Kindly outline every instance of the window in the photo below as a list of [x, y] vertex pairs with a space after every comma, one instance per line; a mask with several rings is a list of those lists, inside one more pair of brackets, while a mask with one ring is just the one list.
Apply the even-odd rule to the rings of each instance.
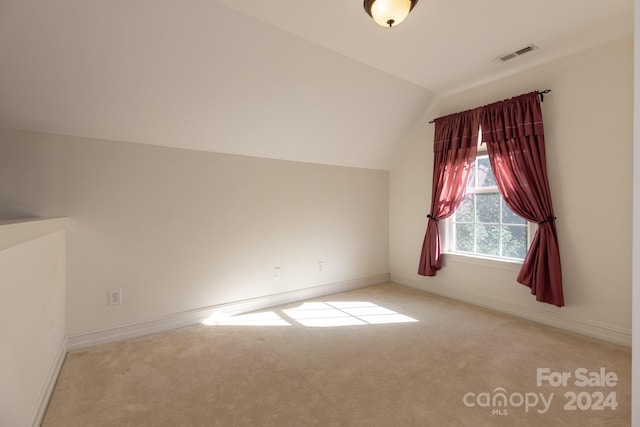
[[464, 200], [447, 223], [445, 240], [447, 252], [510, 260], [523, 260], [529, 245], [529, 223], [510, 210], [499, 192], [486, 151], [479, 149]]

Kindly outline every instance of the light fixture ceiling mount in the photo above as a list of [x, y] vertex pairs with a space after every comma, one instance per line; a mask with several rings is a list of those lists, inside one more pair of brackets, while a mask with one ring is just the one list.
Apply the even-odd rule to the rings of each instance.
[[378, 25], [389, 28], [397, 25], [403, 21], [418, 2], [418, 0], [364, 0], [364, 9], [374, 20]]

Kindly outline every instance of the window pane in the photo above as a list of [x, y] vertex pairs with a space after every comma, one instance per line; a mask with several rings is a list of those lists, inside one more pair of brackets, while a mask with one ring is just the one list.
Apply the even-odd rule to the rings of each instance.
[[455, 250], [465, 252], [474, 252], [474, 224], [456, 224], [455, 227], [456, 237], [456, 241]]
[[477, 224], [476, 231], [476, 235], [477, 247], [476, 252], [479, 254], [494, 256], [499, 256], [499, 225], [491, 225]]
[[467, 194], [461, 204], [456, 211], [455, 218], [455, 222], [461, 222], [474, 223], [474, 209], [473, 194]]
[[512, 225], [502, 227], [502, 238], [503, 252], [502, 256], [511, 258], [524, 259], [527, 247], [527, 226], [525, 225], [518, 226]]
[[449, 251], [491, 257], [510, 259], [524, 259], [528, 245], [528, 222], [514, 213], [505, 203], [497, 188], [495, 177], [492, 172], [488, 156], [484, 152], [476, 157], [472, 170], [471, 178], [467, 187], [467, 194], [455, 213], [448, 222], [447, 233], [451, 233], [451, 240], [446, 244]]
[[499, 193], [490, 193], [488, 194], [477, 194], [476, 196], [477, 222], [484, 223], [499, 223], [500, 217], [500, 197]]
[[517, 215], [508, 207], [502, 198], [502, 222], [508, 224], [526, 224], [526, 220], [525, 220]]
[[491, 169], [490, 164], [488, 157], [478, 157], [477, 164], [477, 187], [495, 187], [496, 183], [495, 178]]
[[476, 186], [475, 181], [476, 183], [475, 179], [477, 168], [474, 162], [474, 166], [471, 169], [469, 181], [467, 187], [467, 189], [472, 188]]

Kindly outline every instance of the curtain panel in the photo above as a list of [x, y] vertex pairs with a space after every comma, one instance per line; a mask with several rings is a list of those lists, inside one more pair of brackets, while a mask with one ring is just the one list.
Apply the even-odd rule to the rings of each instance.
[[486, 106], [481, 108], [482, 141], [487, 144], [487, 149], [492, 169], [499, 189], [508, 207], [519, 216], [531, 222], [537, 223], [538, 227], [517, 278], [518, 282], [529, 287], [538, 301], [549, 303], [560, 307], [564, 305], [560, 256], [555, 219], [547, 173], [543, 122], [539, 96], [536, 91], [507, 100]]
[[479, 111], [474, 110], [443, 117], [435, 120], [434, 153], [434, 158], [431, 207], [421, 253], [418, 274], [425, 276], [435, 276], [437, 270], [441, 269], [441, 249], [439, 221], [452, 215], [465, 197], [465, 191], [476, 156], [480, 120]]

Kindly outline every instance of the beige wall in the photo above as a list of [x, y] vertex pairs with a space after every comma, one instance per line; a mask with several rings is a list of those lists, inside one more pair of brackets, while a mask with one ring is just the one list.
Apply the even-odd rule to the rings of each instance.
[[390, 174], [390, 268], [392, 280], [593, 335], [630, 344], [631, 320], [632, 131], [633, 123], [633, 41], [630, 37], [444, 98], [431, 118], [475, 107], [534, 90], [551, 89], [543, 104], [549, 175], [557, 221], [562, 261], [566, 307], [560, 308], [536, 302], [529, 289], [515, 282], [517, 269], [494, 263], [465, 262], [463, 258], [444, 255], [445, 267], [433, 278], [423, 278], [416, 274], [431, 193], [433, 127], [422, 122], [417, 126], [409, 140], [404, 155], [392, 168]]
[[[634, 22], [636, 30], [634, 36], [634, 109], [633, 180], [633, 257], [632, 261], [633, 297], [633, 325], [640, 325], [640, 31], [640, 0], [635, 0], [634, 17]], [[636, 326], [633, 331], [632, 373], [633, 377], [632, 386], [632, 426], [640, 426], [640, 329]]]
[[0, 336], [2, 340], [0, 355], [0, 425], [16, 427], [38, 425], [42, 417], [66, 350], [65, 337], [65, 242], [64, 219], [12, 224], [0, 223], [0, 312]]
[[[388, 273], [388, 172], [317, 165], [25, 132], [0, 130], [0, 218], [35, 216], [69, 216], [68, 235], [67, 333], [71, 335], [139, 322], [189, 310], [314, 286]], [[123, 288], [123, 305], [107, 306], [107, 291], [111, 288]], [[282, 278], [273, 280], [273, 267], [282, 267]], [[319, 274], [316, 262], [324, 261], [324, 271]]]

